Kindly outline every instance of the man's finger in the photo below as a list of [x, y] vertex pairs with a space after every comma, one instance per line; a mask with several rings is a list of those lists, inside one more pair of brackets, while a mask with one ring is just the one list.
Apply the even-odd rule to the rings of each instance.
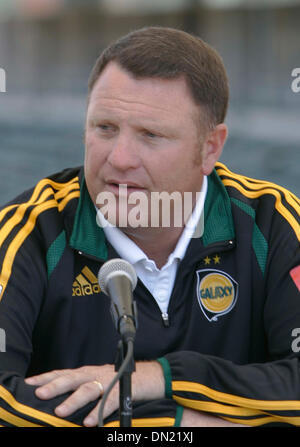
[[25, 379], [25, 383], [36, 386], [41, 386], [55, 379], [61, 375], [66, 374], [67, 370], [55, 370], [26, 378]]
[[89, 414], [84, 420], [83, 423], [86, 427], [94, 427], [98, 425], [98, 417], [99, 413], [100, 401], [96, 406]]
[[79, 387], [83, 383], [87, 380], [84, 374], [71, 370], [63, 374], [59, 375], [53, 379], [36, 389], [36, 394], [39, 398], [44, 399], [50, 399], [57, 396], [65, 393], [69, 391], [72, 391]]
[[79, 388], [61, 404], [55, 409], [55, 413], [60, 417], [66, 417], [87, 404], [101, 397], [103, 393], [102, 392], [99, 387], [95, 381], [91, 382], [86, 382], [82, 384]]
[[[118, 384], [116, 384], [111, 391], [104, 406], [103, 413], [103, 419], [104, 419], [110, 415], [119, 408], [119, 389]], [[92, 410], [84, 420], [83, 423], [85, 426], [90, 427], [96, 426], [98, 425], [98, 421], [100, 402], [99, 402], [96, 407]]]

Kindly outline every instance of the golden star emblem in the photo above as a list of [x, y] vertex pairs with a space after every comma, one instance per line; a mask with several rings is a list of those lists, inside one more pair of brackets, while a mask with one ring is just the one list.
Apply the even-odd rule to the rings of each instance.
[[204, 258], [204, 261], [205, 265], [209, 265], [211, 260], [210, 257], [206, 256], [208, 257]]
[[220, 262], [220, 258], [221, 260], [220, 256], [216, 255], [215, 255], [213, 259], [215, 264], [219, 264]]

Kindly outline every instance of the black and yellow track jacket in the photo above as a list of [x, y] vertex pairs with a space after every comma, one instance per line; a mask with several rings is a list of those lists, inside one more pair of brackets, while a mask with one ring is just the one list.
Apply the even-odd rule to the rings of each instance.
[[[139, 279], [134, 294], [138, 309], [138, 326], [135, 343], [135, 360], [158, 359], [165, 371], [166, 395], [163, 400], [134, 403], [132, 426], [179, 426], [184, 406], [206, 412], [246, 425], [285, 424], [300, 425], [300, 373], [299, 369], [300, 333], [300, 317], [299, 268], [300, 262], [299, 199], [283, 188], [268, 182], [251, 179], [233, 173], [219, 162], [216, 168], [208, 178], [208, 190], [204, 212], [204, 233], [202, 237], [192, 239], [179, 267], [168, 310], [169, 324], [165, 324], [156, 301]], [[66, 396], [61, 396], [47, 401], [38, 399], [34, 393], [35, 387], [24, 384], [24, 377], [51, 370], [114, 363], [119, 337], [110, 314], [110, 300], [100, 289], [97, 280], [98, 271], [105, 260], [119, 256], [106, 241], [103, 230], [97, 225], [95, 209], [86, 189], [82, 167], [65, 170], [40, 181], [34, 189], [26, 192], [0, 210], [0, 426], [44, 426], [67, 427], [81, 426], [83, 419], [94, 406], [94, 401], [66, 419], [57, 418], [53, 410]], [[107, 426], [118, 426], [117, 412], [105, 421]]]

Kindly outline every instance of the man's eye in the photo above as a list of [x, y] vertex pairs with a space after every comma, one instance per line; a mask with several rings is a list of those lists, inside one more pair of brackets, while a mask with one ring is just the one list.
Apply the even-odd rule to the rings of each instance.
[[98, 124], [96, 127], [99, 135], [106, 138], [110, 137], [114, 135], [116, 130], [116, 127], [110, 124]]
[[110, 125], [104, 124], [100, 124], [96, 127], [101, 130], [104, 131], [112, 130], [112, 126]]
[[144, 134], [145, 136], [151, 139], [157, 138], [158, 136], [158, 135], [150, 131], [145, 131]]

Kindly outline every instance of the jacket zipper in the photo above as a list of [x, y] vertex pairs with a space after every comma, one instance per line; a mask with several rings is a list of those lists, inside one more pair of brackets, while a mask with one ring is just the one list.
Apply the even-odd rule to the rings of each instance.
[[[169, 317], [167, 312], [162, 312], [161, 314], [164, 327], [166, 327], [166, 328], [170, 326]], [[100, 259], [95, 257], [91, 255], [89, 255], [81, 251], [77, 250], [77, 253], [81, 256], [83, 256], [87, 258], [98, 262], [101, 261]], [[102, 262], [105, 262], [103, 259]]]
[[162, 318], [164, 327], [166, 327], [166, 328], [170, 326], [169, 317], [168, 313], [166, 312], [162, 312]]

